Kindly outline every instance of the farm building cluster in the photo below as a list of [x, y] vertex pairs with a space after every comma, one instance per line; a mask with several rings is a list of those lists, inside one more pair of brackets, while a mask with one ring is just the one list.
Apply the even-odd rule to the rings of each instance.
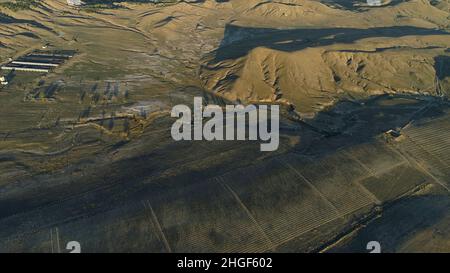
[[1, 67], [2, 70], [10, 70], [17, 71], [34, 72], [47, 73], [58, 67], [63, 64], [68, 60], [73, 57], [76, 52], [72, 50], [65, 50], [45, 51], [37, 50], [13, 60], [6, 64]]

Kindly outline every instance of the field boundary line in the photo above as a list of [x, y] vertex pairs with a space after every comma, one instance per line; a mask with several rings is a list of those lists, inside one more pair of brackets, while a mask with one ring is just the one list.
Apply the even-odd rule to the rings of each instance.
[[158, 232], [160, 238], [166, 249], [169, 253], [172, 253], [172, 250], [164, 233], [157, 217], [149, 201], [150, 200], [143, 200], [142, 203], [145, 209], [149, 211], [151, 215], [151, 219], [149, 219], [151, 222], [156, 228]]
[[219, 178], [216, 178], [217, 182], [227, 191], [231, 194], [245, 212], [250, 219], [254, 224], [265, 240], [269, 247], [269, 249], [274, 250], [275, 246], [271, 239], [269, 237], [261, 226], [254, 217], [250, 211], [239, 197], [235, 191], [223, 181], [221, 177], [217, 177]]
[[[421, 164], [417, 161], [413, 155], [410, 155], [409, 157], [419, 169], [429, 176], [437, 183], [443, 187], [449, 192], [450, 192], [450, 188], [443, 182], [432, 174]], [[420, 149], [433, 158], [438, 162], [444, 166], [446, 166], [446, 164], [440, 160], [441, 159], [437, 157], [429, 152], [424, 148], [420, 145], [414, 141], [407, 135], [405, 135], [406, 138]]]
[[290, 169], [300, 178], [307, 183], [308, 186], [314, 191], [334, 210], [338, 217], [342, 218], [342, 216], [338, 209], [333, 205], [331, 201], [322, 194], [312, 183], [309, 179], [308, 179], [290, 164], [282, 159], [276, 159], [280, 162], [286, 166]]
[[368, 172], [369, 176], [376, 176], [376, 173], [375, 173], [363, 163], [353, 155], [349, 152], [344, 149], [342, 149], [342, 152], [351, 159], [355, 161], [364, 169]]

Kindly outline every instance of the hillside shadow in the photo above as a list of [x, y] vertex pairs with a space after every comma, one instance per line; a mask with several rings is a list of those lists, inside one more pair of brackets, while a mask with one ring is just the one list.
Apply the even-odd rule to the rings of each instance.
[[365, 29], [349, 28], [328, 28], [316, 29], [312, 28], [294, 29], [251, 28], [238, 26], [229, 24], [225, 27], [224, 36], [219, 47], [214, 53], [214, 62], [220, 62], [229, 59], [234, 59], [245, 56], [253, 49], [259, 47], [263, 47], [286, 52], [292, 52], [301, 50], [310, 47], [317, 47], [331, 45], [337, 43], [345, 43], [350, 44], [362, 39], [377, 37], [388, 37], [392, 38], [410, 35], [420, 36], [433, 35], [450, 35], [450, 34], [444, 31], [440, 30], [406, 26], [382, 27]]
[[435, 57], [435, 69], [437, 76], [440, 79], [438, 80], [443, 80], [447, 77], [450, 77], [450, 56], [442, 55]]
[[301, 143], [294, 148], [299, 152], [307, 155], [320, 156], [325, 156], [333, 153], [340, 149], [353, 146], [372, 141], [377, 137], [390, 130], [398, 131], [401, 135], [401, 129], [412, 122], [417, 122], [437, 118], [444, 115], [449, 108], [448, 102], [439, 98], [428, 96], [418, 96], [403, 94], [397, 95], [380, 95], [357, 101], [341, 100], [328, 109], [320, 112], [312, 119], [301, 121], [308, 125], [310, 129], [321, 135], [321, 137], [306, 146]]
[[[380, 243], [382, 252], [386, 253], [395, 252], [399, 252], [404, 244], [414, 242], [414, 235], [426, 230], [434, 227], [447, 216], [450, 206], [449, 199], [447, 196], [433, 195], [423, 195], [421, 196], [416, 196], [400, 200], [392, 205], [383, 214], [383, 216], [376, 219], [364, 228], [357, 232], [355, 236], [343, 245], [332, 249], [327, 252], [336, 253], [354, 253], [369, 252], [366, 248], [368, 242], [372, 241], [376, 241]], [[438, 233], [439, 231], [435, 229], [433, 230]]]
[[[127, 206], [142, 205], [141, 201], [152, 200], [158, 202], [170, 195], [170, 198], [188, 198], [189, 202], [182, 205], [209, 206], [200, 199], [209, 192], [202, 192], [207, 189], [209, 184], [217, 182], [216, 178], [235, 171], [242, 172], [258, 164], [268, 167], [261, 171], [269, 177], [273, 174], [268, 164], [275, 158], [291, 153], [297, 153], [318, 158], [334, 153], [340, 149], [366, 142], [371, 142], [386, 130], [403, 126], [412, 121], [421, 121], [442, 116], [449, 107], [447, 103], [439, 98], [405, 95], [390, 96], [384, 95], [361, 100], [342, 100], [310, 120], [302, 122], [295, 122], [283, 116], [280, 126], [282, 139], [288, 136], [298, 136], [301, 140], [299, 144], [282, 153], [277, 152], [265, 154], [259, 151], [259, 141], [233, 143], [227, 142], [186, 141], [182, 142], [168, 141], [163, 136], [152, 140], [149, 135], [145, 135], [145, 143], [152, 142], [155, 146], [140, 146], [140, 152], [101, 165], [97, 165], [85, 170], [85, 175], [79, 176], [70, 172], [70, 168], [79, 168], [74, 164], [61, 174], [53, 173], [33, 176], [29, 181], [19, 181], [20, 189], [13, 190], [11, 195], [7, 187], [0, 187], [2, 194], [0, 201], [0, 238], [6, 238], [19, 232], [28, 226], [20, 226], [23, 221], [32, 222], [33, 230], [46, 229], [58, 223], [68, 223], [73, 215], [86, 215], [90, 217]], [[408, 199], [388, 211], [383, 217], [371, 224], [358, 235], [355, 240], [336, 251], [347, 252], [364, 251], [367, 240], [378, 240], [382, 243], [384, 251], [393, 251], [415, 231], [430, 227], [442, 218], [448, 199], [419, 197]], [[111, 150], [111, 154], [132, 148], [136, 143], [120, 142]], [[30, 182], [33, 186], [37, 181], [41, 181], [38, 192], [27, 186]], [[191, 195], [188, 190], [194, 187], [201, 195]], [[340, 124], [334, 131], [326, 127], [333, 123]], [[233, 150], [232, 155], [218, 159], [217, 155], [224, 155]], [[33, 157], [33, 160], [48, 160], [50, 157]], [[302, 141], [312, 136], [316, 139], [312, 142]], [[21, 161], [16, 158], [4, 158], [8, 160]], [[177, 175], [165, 175], [175, 171]], [[36, 210], [39, 217], [32, 216]], [[54, 184], [42, 181], [52, 180]], [[93, 206], [85, 206], [81, 204], [93, 204]], [[59, 183], [68, 180], [72, 183]]]
[[7, 15], [0, 12], [0, 24], [28, 24], [35, 27], [41, 28], [48, 31], [52, 32], [54, 31], [50, 28], [40, 23], [33, 20], [18, 19]]
[[[287, 139], [291, 136], [297, 137], [302, 141], [283, 152], [264, 153], [260, 152], [260, 141], [237, 142], [223, 141], [183, 141], [179, 142], [171, 141], [163, 142], [151, 148], [147, 147], [138, 154], [94, 168], [91, 174], [81, 177], [65, 174], [63, 178], [55, 175], [54, 179], [71, 179], [75, 183], [42, 186], [42, 192], [46, 194], [36, 196], [32, 189], [23, 188], [19, 199], [3, 196], [0, 200], [0, 219], [40, 207], [62, 202], [69, 196], [96, 203], [95, 211], [102, 211], [121, 204], [147, 199], [155, 194], [152, 184], [158, 184], [181, 189], [192, 184], [207, 184], [215, 177], [220, 176], [227, 172], [246, 167], [250, 164], [262, 164], [263, 161], [289, 153], [293, 153], [320, 158], [334, 153], [340, 149], [372, 141], [388, 130], [401, 128], [413, 120], [417, 121], [443, 116], [448, 106], [446, 102], [432, 97], [404, 96], [379, 96], [357, 101], [342, 101], [320, 113], [314, 119], [298, 122], [284, 116], [280, 122], [280, 131], [281, 139]], [[223, 158], [220, 163], [202, 164], [201, 168], [187, 168], [182, 164], [193, 164], [198, 160], [204, 160], [206, 156], [220, 155], [233, 146], [233, 156]], [[391, 103], [395, 99], [417, 101], [412, 104], [402, 104]], [[170, 177], [161, 176], [161, 174], [173, 172], [174, 168], [178, 169], [177, 175]], [[322, 124], [340, 124], [335, 128], [330, 128]], [[119, 149], [127, 149], [129, 144], [123, 144]], [[95, 195], [85, 194], [94, 191]], [[144, 184], [141, 181], [153, 181]], [[42, 160], [41, 156], [34, 160]], [[150, 141], [147, 135], [146, 142]], [[282, 141], [281, 145], [287, 145]], [[64, 209], [63, 203], [60, 209]]]

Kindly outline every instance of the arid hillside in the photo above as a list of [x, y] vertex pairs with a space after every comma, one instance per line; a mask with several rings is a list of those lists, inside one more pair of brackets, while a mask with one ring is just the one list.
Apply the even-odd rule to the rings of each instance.
[[[65, 0], [0, 0], [0, 65], [9, 65], [18, 60], [42, 60], [61, 61], [48, 72], [1, 70], [0, 103], [0, 252], [67, 252], [66, 243], [77, 240], [85, 252], [367, 252], [367, 242], [375, 240], [381, 243], [383, 252], [448, 252], [450, 248], [450, 166], [450, 12], [447, 0], [385, 0], [380, 7], [368, 6], [365, 0], [207, 0], [143, 2], [133, 1], [86, 0], [86, 6], [70, 7]], [[255, 103], [273, 103], [282, 105], [278, 151], [262, 152], [258, 141], [174, 141], [170, 130], [175, 121], [170, 114], [175, 105], [192, 105], [194, 97], [201, 96], [206, 104]], [[63, 51], [71, 55], [62, 61], [54, 57]]]
[[[220, 47], [205, 57], [200, 72], [200, 77], [206, 89], [220, 94], [232, 100], [251, 101], [277, 101], [295, 106], [298, 113], [313, 114], [343, 98], [357, 98], [386, 93], [430, 94], [447, 96], [449, 88], [448, 73], [448, 48], [450, 44], [450, 38], [448, 34], [450, 14], [445, 4], [425, 1], [393, 1], [382, 7], [363, 7], [351, 9], [332, 7], [318, 1], [269, 1], [269, 2], [249, 4], [243, 11], [241, 16], [226, 27], [225, 36]], [[249, 18], [258, 18], [253, 21], [258, 23], [263, 17], [266, 22], [254, 25], [244, 23], [252, 20]], [[282, 29], [272, 26], [286, 26]]]

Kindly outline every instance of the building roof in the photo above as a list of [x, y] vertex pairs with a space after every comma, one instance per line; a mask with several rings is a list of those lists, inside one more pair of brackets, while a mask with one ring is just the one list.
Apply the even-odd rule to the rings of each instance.
[[81, 0], [67, 0], [67, 4], [71, 6], [80, 6], [84, 4]]
[[382, 4], [382, 0], [367, 0], [367, 4], [371, 6], [380, 6]]

